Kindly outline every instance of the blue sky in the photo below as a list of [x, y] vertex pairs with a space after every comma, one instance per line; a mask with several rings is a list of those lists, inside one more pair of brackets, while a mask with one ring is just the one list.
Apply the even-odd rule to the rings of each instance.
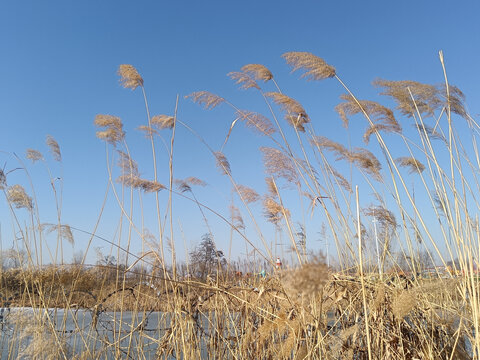
[[[281, 87], [304, 104], [318, 133], [342, 140], [340, 121], [333, 109], [342, 91], [334, 82], [308, 83], [291, 74], [281, 55], [288, 51], [309, 51], [325, 59], [360, 97], [376, 99], [377, 90], [370, 85], [375, 78], [439, 83], [444, 79], [437, 52], [443, 49], [450, 81], [466, 93], [469, 111], [476, 119], [480, 113], [477, 66], [480, 62], [480, 50], [478, 46], [480, 4], [475, 1], [452, 2], [448, 1], [248, 1], [47, 1], [4, 1], [0, 3], [0, 120], [2, 124], [0, 138], [1, 165], [9, 169], [19, 166], [10, 154], [15, 153], [23, 158], [27, 147], [48, 153], [44, 142], [47, 134], [54, 136], [61, 146], [63, 158], [64, 197], [63, 214], [64, 222], [86, 230], [93, 228], [101, 206], [108, 179], [105, 163], [105, 145], [95, 137], [93, 121], [96, 114], [112, 114], [122, 118], [133, 155], [145, 175], [152, 175], [149, 144], [135, 129], [146, 122], [141, 92], [121, 88], [116, 71], [120, 64], [133, 64], [143, 76], [152, 114], [173, 114], [176, 95], [180, 96], [178, 116], [201, 133], [215, 150], [221, 146], [234, 115], [226, 106], [206, 112], [183, 97], [194, 91], [207, 90], [229, 99], [241, 108], [261, 107], [262, 103], [254, 93], [239, 91], [226, 74], [248, 63], [263, 63], [273, 72]], [[199, 199], [227, 215], [230, 186], [224, 178], [216, 176], [215, 163], [205, 148], [187, 131], [179, 129], [175, 146], [175, 177], [197, 176], [210, 183], [206, 189], [199, 189]], [[236, 180], [261, 189], [264, 176], [258, 151], [260, 140], [241, 128], [234, 131], [226, 149]], [[179, 248], [194, 246], [206, 229], [195, 207], [178, 200], [175, 221], [181, 221], [186, 239], [177, 238]], [[46, 172], [37, 164], [29, 166], [38, 192], [42, 221], [55, 222], [55, 214]], [[120, 213], [111, 196], [98, 234], [113, 239]], [[2, 246], [11, 246], [11, 220], [6, 204], [0, 206], [0, 222], [2, 226]], [[228, 248], [228, 229], [211, 220], [218, 228], [221, 247]], [[12, 173], [9, 183], [26, 181], [19, 171]], [[83, 249], [87, 239], [79, 234], [74, 250]], [[165, 159], [163, 155], [162, 182], [167, 181]], [[54, 173], [61, 174], [58, 165], [49, 160]], [[235, 254], [240, 254], [244, 246], [234, 245]], [[106, 244], [99, 244], [106, 253], [109, 248]], [[68, 247], [67, 259], [73, 250]]]

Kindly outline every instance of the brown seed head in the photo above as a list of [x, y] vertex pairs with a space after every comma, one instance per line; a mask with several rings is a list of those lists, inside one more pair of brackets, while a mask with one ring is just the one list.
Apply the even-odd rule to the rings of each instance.
[[174, 125], [176, 119], [172, 116], [164, 115], [157, 115], [153, 117], [152, 117], [151, 121], [152, 125], [154, 125], [160, 129], [165, 129], [167, 128], [172, 129]]
[[349, 151], [341, 144], [333, 141], [325, 137], [321, 136], [317, 136], [310, 142], [320, 150], [326, 149], [327, 150], [333, 152], [336, 156], [336, 160], [348, 159], [349, 157]]
[[364, 170], [366, 173], [371, 175], [375, 180], [380, 181], [383, 179], [380, 173], [382, 167], [380, 162], [371, 152], [366, 149], [362, 148], [356, 148], [355, 151], [349, 152], [348, 160], [354, 164], [360, 169]]
[[199, 91], [186, 96], [186, 98], [192, 98], [192, 101], [196, 103], [205, 107], [205, 109], [212, 109], [225, 101], [225, 99], [209, 92], [207, 91]]
[[392, 311], [394, 315], [397, 319], [401, 321], [410, 311], [414, 309], [417, 304], [417, 300], [414, 293], [407, 291], [403, 291], [400, 295], [394, 298], [392, 305]]
[[242, 185], [237, 185], [236, 189], [239, 195], [242, 199], [244, 201], [247, 203], [252, 203], [257, 201], [261, 198], [260, 197], [256, 191], [246, 186]]
[[120, 65], [118, 71], [118, 75], [121, 77], [120, 81], [122, 86], [134, 90], [138, 87], [143, 87], [143, 80], [136, 68], [131, 65], [125, 64]]
[[250, 88], [253, 88], [260, 89], [260, 88], [254, 79], [248, 74], [244, 72], [231, 72], [227, 75], [233, 80], [235, 80], [235, 83], [240, 86], [241, 89], [246, 90]]
[[2, 170], [4, 169], [0, 169], [0, 190], [2, 190], [6, 188], [7, 186], [6, 176], [4, 171]]
[[12, 186], [7, 189], [7, 195], [8, 201], [12, 203], [16, 208], [24, 208], [28, 210], [33, 210], [33, 202], [32, 198], [27, 195], [24, 188], [21, 185], [17, 184]]
[[237, 113], [238, 118], [245, 122], [246, 119], [246, 126], [263, 135], [270, 135], [276, 132], [276, 131], [271, 122], [268, 118], [260, 114], [243, 110], [238, 110]]
[[365, 132], [363, 136], [364, 141], [368, 146], [370, 139], [371, 135], [381, 131], [386, 132], [388, 132], [397, 133], [401, 131], [401, 128], [396, 126], [381, 124], [373, 124], [368, 127]]
[[155, 129], [149, 126], [143, 125], [139, 125], [141, 126], [137, 127], [137, 130], [144, 133], [146, 138], [150, 138], [156, 134], [158, 134], [158, 131]]
[[74, 239], [73, 234], [69, 225], [51, 225], [47, 227], [47, 233], [50, 233], [54, 231], [57, 231], [60, 238], [67, 241], [71, 244], [73, 245], [74, 243]]
[[278, 194], [278, 189], [275, 182], [272, 177], [266, 177], [265, 180], [267, 186], [267, 190], [270, 195], [275, 198], [278, 197], [279, 193]]
[[62, 159], [62, 158], [59, 145], [57, 141], [50, 135], [47, 135], [46, 142], [46, 143], [49, 147], [50, 151], [51, 152], [54, 159], [55, 160], [60, 162]]
[[412, 157], [401, 157], [394, 160], [400, 165], [398, 166], [406, 167], [409, 169], [409, 173], [421, 173], [425, 170], [425, 166], [418, 160]]
[[289, 218], [290, 214], [289, 210], [284, 208], [271, 197], [266, 195], [263, 202], [264, 209], [264, 213], [268, 221], [278, 226], [281, 220], [281, 219], [285, 217]]
[[132, 173], [128, 175], [122, 175], [117, 178], [117, 182], [118, 182], [126, 186], [141, 190], [145, 192], [157, 192], [165, 189], [165, 186], [155, 181], [152, 181], [133, 176]]
[[281, 151], [274, 148], [266, 147], [261, 147], [260, 149], [263, 154], [263, 160], [264, 164], [267, 174], [278, 178], [282, 178], [289, 182], [294, 183], [298, 183], [298, 176], [293, 161], [288, 157]]
[[376, 102], [364, 100], [356, 100], [352, 95], [342, 94], [341, 99], [345, 101], [337, 105], [335, 109], [341, 117], [345, 127], [348, 127], [348, 116], [352, 116], [356, 114], [365, 112], [372, 121], [381, 123], [396, 128], [400, 130], [401, 128], [394, 116], [392, 111]]
[[40, 160], [44, 160], [43, 155], [39, 151], [32, 149], [27, 149], [26, 152], [26, 158], [32, 160], [32, 162], [35, 162]]
[[310, 120], [305, 110], [300, 103], [290, 97], [280, 93], [276, 92], [269, 92], [264, 95], [269, 97], [287, 113], [285, 117], [288, 123], [298, 130], [303, 132], [305, 131], [303, 125], [309, 122]]
[[320, 80], [333, 77], [335, 76], [336, 72], [334, 67], [329, 65], [321, 58], [310, 53], [306, 52], [287, 52], [281, 56], [287, 61], [287, 63], [293, 67], [293, 71], [302, 70], [300, 69], [307, 71], [300, 77], [310, 80]]
[[233, 205], [230, 206], [231, 216], [232, 222], [235, 227], [240, 230], [244, 230], [245, 229], [245, 225], [242, 217], [238, 208]]
[[100, 114], [95, 117], [94, 124], [98, 127], [103, 127], [107, 129], [99, 131], [95, 134], [99, 139], [104, 140], [113, 145], [116, 145], [116, 143], [123, 140], [125, 135], [123, 129], [123, 125], [120, 118], [110, 115], [106, 115]]
[[422, 114], [432, 116], [435, 110], [443, 106], [444, 103], [440, 97], [440, 93], [437, 87], [434, 86], [413, 81], [393, 81], [378, 79], [373, 82], [374, 86], [384, 89], [380, 94], [392, 97], [397, 103], [397, 109], [404, 115], [412, 117], [417, 113], [417, 108], [421, 115]]
[[265, 82], [270, 80], [273, 79], [273, 75], [264, 65], [258, 64], [247, 64], [247, 65], [242, 66], [241, 71], [248, 74], [251, 76], [256, 80], [262, 80]]
[[216, 152], [214, 153], [216, 160], [216, 164], [222, 174], [227, 175], [231, 174], [231, 170], [230, 165], [224, 154], [221, 152]]
[[396, 228], [398, 224], [397, 223], [395, 216], [391, 211], [382, 206], [369, 206], [371, 207], [367, 208], [363, 211], [366, 216], [370, 216], [375, 218], [380, 224], [383, 227], [387, 227]]
[[132, 175], [135, 177], [139, 176], [138, 166], [136, 162], [126, 153], [120, 150], [116, 152], [119, 154], [119, 159], [117, 164], [122, 171], [123, 174], [127, 174]]

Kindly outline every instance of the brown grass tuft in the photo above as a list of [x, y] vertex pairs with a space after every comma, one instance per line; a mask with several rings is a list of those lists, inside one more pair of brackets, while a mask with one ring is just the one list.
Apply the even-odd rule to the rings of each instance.
[[251, 88], [260, 89], [259, 85], [256, 83], [255, 79], [251, 77], [248, 73], [242, 72], [231, 72], [227, 74], [232, 80], [234, 80], [237, 85], [241, 85], [240, 86], [241, 89], [246, 90]]
[[160, 129], [165, 129], [167, 128], [172, 129], [174, 125], [176, 119], [172, 116], [164, 115], [157, 115], [152, 117], [151, 121], [152, 125], [154, 125]]
[[33, 210], [33, 202], [32, 197], [28, 196], [24, 188], [21, 185], [17, 184], [12, 186], [7, 189], [7, 195], [8, 201], [12, 203], [17, 208], [24, 208], [28, 210]]
[[252, 203], [258, 201], [260, 198], [259, 194], [255, 191], [255, 190], [243, 185], [237, 185], [237, 190], [242, 199], [247, 203]]
[[136, 68], [131, 65], [127, 64], [120, 65], [118, 70], [118, 74], [121, 78], [120, 81], [122, 86], [134, 90], [138, 87], [143, 87], [143, 80]]
[[398, 166], [406, 167], [409, 169], [409, 173], [421, 173], [425, 170], [425, 166], [418, 160], [412, 157], [401, 157], [394, 160], [400, 165]]
[[248, 64], [246, 65], [242, 66], [241, 71], [248, 74], [251, 76], [256, 80], [262, 80], [265, 82], [269, 81], [269, 80], [273, 79], [273, 75], [264, 65], [258, 64]]
[[27, 149], [26, 152], [26, 158], [32, 160], [30, 161], [34, 162], [41, 160], [44, 160], [44, 158], [41, 152], [38, 151], [33, 149]]
[[392, 312], [398, 320], [403, 320], [406, 315], [417, 305], [417, 301], [416, 297], [414, 293], [410, 291], [402, 291], [399, 295], [394, 298], [392, 304]]
[[125, 135], [123, 129], [123, 125], [120, 118], [110, 115], [104, 115], [100, 114], [95, 117], [94, 124], [98, 127], [105, 127], [106, 130], [96, 132], [96, 135], [99, 139], [104, 140], [113, 145], [116, 145], [116, 143], [123, 140]]
[[263, 203], [264, 209], [264, 213], [268, 221], [274, 223], [272, 224], [278, 225], [283, 217], [285, 216], [288, 218], [291, 216], [289, 210], [283, 207], [278, 203], [270, 196], [265, 196]]
[[342, 119], [344, 126], [347, 127], [349, 122], [348, 116], [352, 116], [364, 112], [370, 117], [372, 121], [381, 123], [388, 126], [392, 129], [396, 129], [397, 132], [401, 131], [401, 127], [396, 120], [392, 111], [376, 102], [364, 100], [356, 100], [352, 95], [342, 94], [341, 99], [345, 101], [337, 105], [335, 109]]
[[227, 159], [223, 153], [221, 152], [216, 152], [215, 151], [214, 156], [215, 154], [217, 169], [218, 167], [222, 174], [227, 175], [231, 174], [231, 170], [230, 165]]
[[315, 261], [304, 264], [298, 269], [291, 270], [284, 274], [283, 283], [285, 289], [290, 296], [295, 299], [298, 294], [309, 296], [314, 296], [320, 293], [330, 277], [327, 265], [322, 262], [323, 261]]
[[57, 161], [61, 162], [62, 158], [59, 144], [58, 143], [51, 135], [47, 135], [46, 142], [55, 161]]
[[305, 110], [301, 104], [297, 101], [286, 95], [276, 92], [269, 92], [264, 95], [269, 97], [287, 113], [285, 117], [288, 123], [299, 131], [304, 132], [305, 130], [303, 125], [309, 122], [310, 120]]
[[287, 52], [281, 56], [287, 61], [287, 63], [293, 67], [292, 71], [296, 71], [302, 69], [306, 71], [301, 77], [310, 80], [320, 80], [333, 77], [337, 74], [334, 67], [329, 65], [321, 58], [317, 56], [307, 52]]
[[186, 98], [192, 98], [192, 101], [200, 105], [204, 106], [205, 109], [212, 109], [225, 101], [225, 99], [207, 91], [199, 91], [186, 96]]
[[261, 147], [260, 149], [263, 154], [263, 160], [266, 171], [269, 175], [279, 178], [282, 178], [289, 182], [294, 183], [298, 183], [298, 175], [294, 165], [293, 161], [288, 157], [281, 151], [274, 148], [266, 147]]
[[263, 135], [270, 135], [276, 132], [276, 131], [271, 122], [268, 118], [258, 113], [241, 110], [240, 109], [237, 113], [238, 118], [245, 122], [246, 119], [246, 126]]

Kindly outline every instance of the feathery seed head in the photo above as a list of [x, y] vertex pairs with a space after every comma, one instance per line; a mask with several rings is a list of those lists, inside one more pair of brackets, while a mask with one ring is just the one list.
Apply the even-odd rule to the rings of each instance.
[[392, 307], [392, 311], [394, 315], [399, 321], [403, 320], [406, 315], [417, 305], [417, 300], [414, 293], [410, 291], [404, 291], [393, 300]]
[[295, 297], [297, 294], [310, 295], [315, 295], [321, 292], [322, 288], [327, 282], [329, 278], [329, 273], [327, 265], [322, 261], [317, 260], [317, 261], [304, 264], [298, 269], [288, 271], [283, 279], [284, 286], [288, 293]]
[[103, 127], [107, 129], [101, 131], [97, 131], [96, 134], [97, 138], [104, 140], [111, 144], [115, 146], [117, 142], [122, 141], [124, 138], [125, 134], [123, 130], [123, 125], [120, 118], [116, 117], [117, 116], [99, 114], [95, 116], [94, 124], [98, 127]]
[[54, 159], [55, 160], [61, 162], [62, 158], [59, 145], [57, 141], [50, 135], [47, 135], [46, 142], [46, 143], [49, 147], [50, 151], [51, 152]]
[[394, 160], [400, 165], [398, 166], [406, 167], [409, 169], [409, 173], [421, 173], [425, 170], [425, 166], [418, 160], [412, 157], [401, 157]]
[[150, 138], [156, 134], [158, 134], [158, 131], [155, 129], [149, 126], [145, 125], [141, 125], [136, 129], [144, 133], [146, 138]]
[[15, 205], [16, 208], [24, 208], [28, 210], [33, 210], [33, 201], [31, 197], [27, 195], [24, 188], [21, 185], [17, 184], [12, 186], [7, 189], [7, 195], [8, 201]]
[[44, 160], [43, 155], [39, 151], [32, 149], [27, 149], [26, 152], [26, 158], [32, 160], [32, 162], [35, 162], [40, 160]]
[[334, 152], [336, 156], [336, 160], [347, 159], [349, 158], [349, 151], [341, 144], [333, 141], [325, 137], [321, 136], [317, 136], [312, 140], [312, 144], [318, 148], [320, 150], [325, 149], [329, 151]]
[[310, 80], [320, 80], [333, 77], [337, 74], [334, 67], [329, 65], [321, 58], [317, 56], [307, 52], [288, 52], [282, 55], [282, 56], [286, 61], [289, 65], [293, 67], [293, 72], [302, 69], [306, 72], [300, 77]]
[[382, 88], [381, 95], [386, 95], [391, 97], [396, 101], [398, 110], [404, 115], [411, 117], [417, 113], [417, 109], [420, 114], [424, 114], [432, 116], [435, 110], [443, 106], [444, 103], [440, 97], [440, 92], [438, 88], [434, 86], [413, 81], [393, 81], [378, 79], [373, 82], [374, 86]]
[[305, 131], [303, 125], [309, 122], [310, 120], [305, 110], [301, 104], [297, 101], [283, 94], [276, 92], [265, 93], [265, 96], [269, 97], [287, 113], [285, 117], [288, 123], [298, 130], [303, 132]]
[[276, 225], [280, 225], [279, 224], [282, 218], [286, 216], [288, 219], [290, 216], [289, 210], [284, 208], [271, 197], [266, 195], [263, 202], [264, 209], [264, 213], [267, 219], [267, 221], [271, 222]]
[[0, 190], [2, 190], [6, 188], [7, 184], [5, 172], [4, 173], [3, 169], [0, 169]]
[[171, 129], [174, 127], [175, 119], [173, 116], [163, 115], [157, 115], [153, 117], [152, 117], [151, 121], [152, 125], [154, 125], [160, 129], [164, 129], [168, 128]]
[[294, 183], [298, 183], [298, 175], [292, 160], [288, 157], [281, 151], [274, 148], [266, 147], [261, 147], [260, 149], [263, 154], [263, 160], [266, 171], [269, 175], [284, 179], [289, 182]]
[[244, 230], [245, 229], [245, 225], [242, 217], [240, 212], [238, 208], [231, 204], [230, 209], [232, 222], [235, 227], [240, 230]]
[[386, 227], [396, 228], [398, 225], [394, 214], [389, 210], [382, 206], [371, 206], [363, 211], [366, 216], [369, 216], [373, 217], [379, 222], [381, 226]]
[[223, 153], [221, 152], [216, 152], [214, 153], [216, 160], [216, 164], [222, 174], [227, 175], [231, 174], [231, 170], [230, 165], [227, 159]]
[[225, 99], [207, 91], [199, 91], [186, 96], [186, 98], [192, 98], [192, 101], [200, 105], [204, 106], [204, 108], [208, 110], [212, 109], [225, 101]]
[[132, 175], [135, 177], [139, 176], [138, 166], [136, 162], [130, 157], [130, 155], [122, 151], [118, 150], [117, 152], [119, 155], [119, 159], [117, 164], [122, 171], [123, 174], [127, 174]]
[[242, 199], [247, 203], [252, 203], [257, 201], [261, 198], [260, 197], [256, 191], [246, 186], [242, 185], [237, 185], [236, 189]]
[[136, 68], [131, 65], [127, 64], [120, 65], [118, 70], [118, 74], [121, 78], [120, 81], [122, 86], [134, 90], [138, 87], [143, 87], [143, 80]]
[[345, 101], [337, 105], [335, 109], [339, 114], [342, 119], [344, 126], [348, 128], [348, 116], [352, 116], [359, 113], [365, 112], [371, 119], [372, 121], [379, 122], [385, 125], [388, 125], [394, 128], [402, 129], [401, 128], [394, 116], [393, 111], [384, 106], [383, 106], [376, 102], [365, 100], [356, 100], [352, 95], [342, 94], [341, 99]]
[[401, 127], [397, 126], [381, 124], [373, 124], [368, 127], [365, 132], [363, 136], [364, 141], [368, 146], [370, 139], [371, 135], [381, 131], [388, 132], [398, 133], [401, 131]]
[[271, 177], [266, 177], [265, 180], [267, 186], [267, 190], [270, 195], [275, 198], [279, 195], [277, 186], [273, 178]]
[[250, 75], [244, 72], [231, 72], [227, 74], [232, 80], [235, 80], [235, 83], [240, 86], [241, 89], [246, 90], [250, 88], [253, 88], [260, 89], [259, 85], [256, 82]]
[[69, 242], [69, 243], [73, 245], [74, 243], [74, 239], [73, 234], [69, 225], [60, 225], [56, 224], [58, 225], [49, 225], [47, 228], [47, 233], [50, 233], [54, 231], [57, 231], [60, 238], [65, 240]]
[[268, 118], [258, 113], [241, 110], [238, 110], [237, 113], [238, 118], [245, 122], [246, 119], [246, 126], [259, 133], [263, 135], [270, 135], [276, 132], [276, 131], [271, 122]]
[[118, 182], [126, 186], [132, 187], [143, 191], [147, 193], [153, 192], [157, 192], [165, 189], [165, 186], [155, 181], [145, 180], [147, 179], [142, 179], [131, 174], [127, 175], [122, 175], [117, 178], [117, 183]]
[[273, 79], [273, 75], [264, 65], [258, 64], [246, 64], [248, 65], [244, 65], [241, 69], [244, 73], [248, 74], [254, 78], [256, 80], [262, 80], [265, 82], [269, 81], [269, 80]]
[[381, 177], [380, 171], [382, 167], [380, 162], [371, 152], [366, 149], [362, 148], [356, 148], [355, 151], [351, 151], [348, 156], [348, 160], [364, 171], [372, 176], [375, 180], [380, 181], [382, 180], [382, 175]]

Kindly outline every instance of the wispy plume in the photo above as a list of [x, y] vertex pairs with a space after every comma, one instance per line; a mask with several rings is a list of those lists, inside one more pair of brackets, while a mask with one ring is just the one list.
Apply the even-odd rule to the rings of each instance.
[[120, 77], [120, 82], [123, 87], [132, 89], [133, 90], [140, 86], [141, 88], [143, 85], [143, 79], [138, 72], [134, 66], [127, 64], [120, 65], [118, 70], [118, 74], [121, 78]]
[[370, 140], [371, 135], [381, 131], [384, 132], [395, 133], [399, 133], [401, 130], [401, 128], [396, 126], [381, 124], [374, 124], [372, 125], [368, 126], [363, 136], [364, 143], [368, 145]]
[[227, 75], [233, 80], [234, 80], [237, 85], [239, 85], [241, 89], [246, 90], [251, 88], [260, 89], [259, 85], [256, 83], [255, 79], [251, 77], [248, 73], [242, 72], [231, 72]]
[[371, 175], [375, 180], [379, 181], [383, 180], [380, 172], [382, 167], [380, 162], [371, 152], [366, 149], [362, 148], [356, 148], [355, 150], [349, 153], [349, 161], [356, 165], [360, 169], [364, 170], [367, 174]]
[[347, 159], [349, 158], [349, 152], [346, 147], [341, 144], [322, 136], [317, 136], [310, 141], [315, 146], [320, 150], [327, 150], [334, 153], [336, 156], [336, 160]]
[[137, 130], [144, 133], [146, 138], [150, 138], [155, 135], [159, 132], [155, 129], [149, 126], [145, 125], [141, 125], [137, 127]]
[[408, 168], [410, 174], [411, 173], [421, 173], [425, 170], [425, 166], [418, 160], [412, 157], [401, 157], [394, 160], [399, 164], [399, 166]]
[[21, 209], [19, 208], [24, 208], [28, 210], [33, 210], [33, 202], [32, 197], [28, 196], [24, 188], [21, 185], [17, 184], [12, 186], [7, 189], [7, 197], [9, 202], [13, 204], [16, 208]]
[[282, 178], [289, 182], [294, 183], [298, 183], [298, 175], [294, 165], [293, 161], [288, 157], [281, 151], [277, 149], [268, 147], [261, 147], [260, 149], [263, 154], [263, 160], [264, 164], [267, 174], [278, 178]]
[[256, 80], [262, 80], [265, 82], [269, 81], [269, 80], [273, 79], [273, 75], [268, 68], [267, 69], [264, 65], [258, 64], [247, 64], [242, 67], [241, 70], [242, 71], [247, 74], [254, 78]]
[[117, 164], [122, 171], [123, 174], [129, 174], [135, 177], [138, 177], [139, 175], [138, 167], [137, 163], [133, 160], [129, 154], [119, 150], [119, 151], [116, 152], [119, 154], [119, 159], [117, 163]]
[[6, 188], [7, 186], [7, 182], [6, 175], [3, 169], [0, 169], [0, 190], [2, 190]]
[[97, 131], [96, 134], [97, 138], [104, 140], [113, 145], [115, 145], [120, 141], [124, 139], [125, 134], [123, 130], [123, 125], [120, 118], [116, 117], [117, 116], [99, 114], [95, 118], [94, 123], [97, 127], [106, 128], [105, 130]]
[[151, 122], [152, 124], [160, 129], [172, 129], [174, 125], [176, 119], [172, 116], [164, 115], [157, 115], [153, 117], [152, 116]]
[[68, 241], [69, 243], [73, 245], [74, 243], [74, 239], [73, 234], [69, 225], [63, 224], [57, 225], [59, 224], [48, 224], [46, 228], [46, 232], [49, 233], [56, 231], [61, 239], [64, 240]]
[[215, 155], [217, 168], [219, 169], [222, 174], [227, 175], [231, 174], [231, 170], [230, 165], [227, 159], [223, 153], [221, 152], [215, 152], [214, 155]]
[[282, 56], [286, 61], [289, 65], [293, 67], [293, 71], [301, 70], [305, 70], [301, 77], [310, 80], [320, 80], [333, 77], [335, 76], [336, 72], [334, 67], [329, 65], [321, 58], [308, 52], [288, 52], [282, 55]]
[[204, 106], [205, 109], [212, 109], [225, 101], [225, 99], [219, 96], [214, 94], [207, 91], [199, 91], [186, 96], [186, 98], [191, 98], [193, 102], [194, 102], [200, 105]]
[[362, 100], [356, 100], [352, 95], [342, 94], [341, 99], [345, 101], [337, 105], [335, 109], [340, 116], [345, 127], [348, 127], [349, 120], [347, 116], [353, 116], [364, 111], [370, 118], [374, 122], [378, 122], [389, 126], [397, 131], [401, 131], [401, 127], [395, 118], [392, 110], [374, 101]]
[[122, 175], [117, 178], [117, 182], [118, 182], [126, 186], [141, 190], [146, 193], [157, 192], [165, 189], [165, 186], [159, 182], [143, 179], [139, 177], [133, 176], [130, 174], [128, 175]]
[[230, 209], [231, 217], [233, 225], [238, 229], [240, 230], [244, 230], [245, 229], [245, 225], [243, 219], [239, 210], [236, 206], [232, 205], [231, 204]]
[[237, 117], [241, 120], [246, 122], [247, 127], [262, 135], [271, 135], [276, 132], [274, 127], [270, 120], [266, 117], [262, 115], [257, 113], [244, 110], [237, 110]]
[[199, 179], [195, 177], [189, 177], [182, 180], [183, 179], [177, 179], [174, 181], [179, 191], [183, 193], [192, 191], [192, 187], [190, 187], [194, 185], [197, 186], [202, 186], [202, 187], [206, 186], [206, 183], [202, 180]]
[[280, 221], [286, 215], [287, 218], [289, 218], [290, 214], [289, 210], [284, 208], [271, 197], [266, 195], [263, 202], [264, 210], [264, 214], [268, 221], [276, 225], [279, 225]]
[[236, 189], [239, 194], [243, 200], [247, 203], [252, 203], [258, 201], [260, 198], [259, 194], [254, 190], [246, 186], [242, 185], [237, 185]]
[[49, 148], [52, 155], [55, 161], [61, 162], [62, 158], [59, 144], [58, 143], [51, 135], [47, 135], [46, 139], [46, 143]]
[[270, 98], [286, 112], [285, 118], [289, 124], [295, 128], [299, 131], [303, 132], [305, 131], [304, 124], [308, 123], [310, 120], [305, 110], [301, 104], [297, 101], [286, 95], [276, 92], [269, 92], [264, 95]]
[[44, 158], [41, 152], [38, 151], [33, 149], [27, 149], [26, 152], [26, 158], [30, 160], [34, 163], [37, 161], [44, 160]]

